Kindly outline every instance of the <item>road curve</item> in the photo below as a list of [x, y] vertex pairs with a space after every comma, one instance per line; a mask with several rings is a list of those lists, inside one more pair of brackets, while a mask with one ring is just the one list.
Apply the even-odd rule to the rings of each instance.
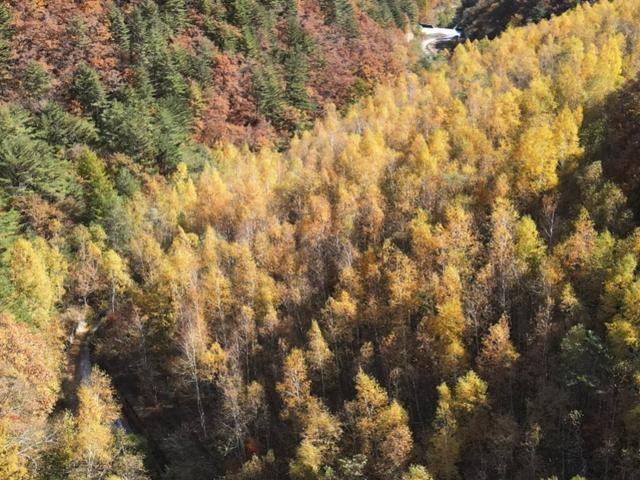
[[427, 27], [421, 26], [421, 33], [423, 37], [421, 44], [423, 51], [427, 54], [434, 54], [437, 50], [437, 44], [446, 41], [457, 40], [461, 38], [461, 33], [455, 29], [432, 27]]

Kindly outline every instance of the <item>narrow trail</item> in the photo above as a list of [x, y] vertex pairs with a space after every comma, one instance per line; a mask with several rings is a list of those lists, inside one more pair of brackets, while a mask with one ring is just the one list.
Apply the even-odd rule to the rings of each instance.
[[90, 335], [91, 330], [88, 324], [85, 320], [80, 320], [71, 334], [68, 339], [68, 346], [66, 352], [66, 360], [65, 367], [62, 374], [62, 395], [56, 407], [57, 412], [66, 409], [77, 413], [78, 405], [77, 390], [80, 385], [88, 380], [91, 372], [91, 365], [89, 343], [88, 338]]
[[[66, 359], [65, 367], [62, 374], [61, 396], [55, 408], [54, 413], [59, 413], [67, 409], [77, 415], [78, 409], [78, 389], [84, 383], [88, 382], [92, 371], [91, 344], [92, 336], [99, 329], [100, 323], [92, 327], [84, 320], [80, 320], [67, 340]], [[137, 435], [145, 440], [148, 446], [146, 458], [154, 478], [159, 478], [166, 469], [168, 464], [167, 458], [159, 447], [158, 443], [148, 434], [143, 422], [137, 414], [126, 397], [122, 396], [115, 384], [113, 385], [121, 407], [121, 416], [113, 423], [113, 428]]]

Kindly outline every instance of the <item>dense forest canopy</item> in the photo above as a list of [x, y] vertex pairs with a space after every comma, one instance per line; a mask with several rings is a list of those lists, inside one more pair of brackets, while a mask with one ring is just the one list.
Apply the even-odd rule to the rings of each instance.
[[114, 150], [126, 148], [129, 155], [144, 156], [147, 161], [162, 161], [161, 139], [169, 132], [176, 143], [192, 132], [200, 144], [212, 145], [223, 140], [257, 146], [305, 127], [322, 112], [327, 101], [341, 107], [370, 92], [375, 83], [401, 72], [411, 53], [403, 40], [402, 29], [415, 20], [420, 9], [414, 0], [375, 0], [355, 6], [348, 0], [308, 0], [301, 2], [286, 0], [137, 0], [117, 1], [19, 0], [5, 2], [3, 68], [12, 74], [0, 77], [5, 98], [29, 106], [53, 101], [75, 116], [89, 117], [101, 133], [92, 146]]
[[[412, 67], [411, 48], [398, 29], [415, 17], [449, 17], [453, 3], [331, 2], [264, 3], [255, 1], [74, 2], [33, 0], [0, 5], [0, 282], [0, 479], [246, 479], [399, 480], [637, 478], [640, 467], [640, 240], [636, 153], [639, 137], [640, 2], [619, 0], [579, 5], [562, 16], [506, 31], [498, 38], [465, 43]], [[95, 364], [78, 383], [72, 359], [80, 338]]]

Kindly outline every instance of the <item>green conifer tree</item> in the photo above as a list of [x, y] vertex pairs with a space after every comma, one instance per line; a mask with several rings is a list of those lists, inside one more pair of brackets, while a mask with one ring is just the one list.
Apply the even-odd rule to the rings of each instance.
[[116, 201], [117, 195], [110, 180], [105, 171], [103, 164], [96, 154], [87, 148], [85, 148], [78, 159], [78, 171], [83, 181], [83, 196], [85, 204], [85, 210], [87, 218], [92, 221], [99, 221], [103, 219], [115, 205]]
[[85, 112], [94, 115], [98, 114], [102, 109], [106, 101], [106, 93], [99, 75], [92, 67], [85, 63], [81, 63], [74, 72], [70, 87], [70, 95], [79, 102]]
[[24, 93], [33, 100], [40, 100], [49, 93], [51, 86], [51, 78], [48, 72], [41, 64], [36, 61], [30, 61], [27, 65], [22, 74], [22, 85]]
[[156, 159], [157, 164], [160, 171], [166, 174], [174, 171], [174, 170], [182, 160], [183, 148], [187, 141], [188, 134], [190, 123], [190, 116], [188, 111], [183, 104], [176, 101], [165, 101], [160, 104], [157, 115], [155, 120], [157, 137], [155, 142], [158, 152]]
[[74, 47], [85, 53], [91, 44], [91, 41], [86, 23], [84, 21], [81, 17], [77, 16], [72, 18], [67, 28], [67, 34]]
[[119, 101], [113, 101], [100, 117], [100, 127], [102, 143], [106, 150], [113, 153], [119, 152], [127, 154], [141, 163], [150, 164], [156, 159], [158, 149], [155, 143], [156, 131], [150, 107], [144, 101], [134, 98], [123, 102]]
[[165, 22], [175, 31], [181, 30], [187, 23], [187, 13], [185, 0], [165, 0], [163, 7], [163, 11]]
[[109, 10], [108, 15], [110, 30], [113, 39], [123, 56], [128, 56], [130, 51], [130, 32], [124, 16], [121, 10], [114, 5]]
[[38, 138], [33, 131], [27, 124], [30, 119], [28, 114], [20, 108], [3, 105], [0, 109], [0, 189], [10, 198], [14, 196], [29, 194], [37, 194], [47, 198], [56, 199], [62, 198], [70, 191], [71, 187], [68, 162], [55, 156], [50, 146]]
[[258, 67], [254, 73], [254, 83], [258, 106], [258, 109], [265, 117], [276, 125], [281, 124], [283, 117], [283, 99], [284, 95], [280, 84], [280, 80], [272, 64], [268, 63], [266, 65]]
[[19, 213], [16, 211], [8, 207], [8, 201], [0, 195], [0, 266], [2, 263], [2, 255], [17, 238], [20, 230], [19, 219]]
[[313, 43], [309, 36], [302, 27], [295, 13], [295, 5], [292, 5], [287, 24], [287, 52], [284, 61], [284, 72], [285, 80], [287, 84], [286, 97], [289, 103], [296, 108], [306, 111], [311, 110], [312, 106], [307, 93], [307, 86], [309, 73], [308, 56], [313, 50]]
[[349, 38], [353, 38], [357, 37], [359, 33], [359, 29], [353, 6], [350, 0], [334, 0], [334, 19], [335, 23], [345, 36]]
[[311, 104], [307, 92], [306, 87], [308, 80], [308, 62], [305, 54], [298, 49], [294, 49], [287, 57], [285, 61], [285, 79], [287, 83], [287, 99], [290, 104], [302, 110], [311, 110]]
[[0, 5], [0, 89], [2, 86], [3, 82], [7, 80], [10, 76], [9, 64], [11, 55], [10, 44], [10, 38], [11, 40], [13, 30], [11, 26], [11, 13], [7, 5]]
[[35, 123], [41, 137], [46, 140], [49, 144], [68, 148], [78, 144], [90, 144], [95, 143], [98, 139], [96, 128], [92, 121], [87, 119], [76, 116], [66, 111], [59, 104], [50, 101], [41, 111]]

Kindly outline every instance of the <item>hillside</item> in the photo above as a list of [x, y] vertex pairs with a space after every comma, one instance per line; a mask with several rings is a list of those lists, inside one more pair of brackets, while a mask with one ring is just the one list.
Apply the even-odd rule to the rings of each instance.
[[636, 215], [640, 214], [640, 166], [637, 160], [637, 153], [640, 149], [640, 84], [640, 80], [634, 79], [627, 84], [620, 90], [611, 95], [596, 114], [600, 121], [590, 138], [596, 146], [596, 153], [605, 159], [603, 165], [606, 172], [622, 189], [628, 197], [631, 206]]
[[[341, 107], [370, 91], [373, 85], [404, 70], [407, 64], [407, 51], [401, 29], [417, 15], [414, 0], [374, 0], [357, 9], [345, 0], [295, 2], [247, 0], [153, 1], [149, 0], [113, 2], [52, 0], [46, 1], [9, 1], [5, 31], [4, 75], [2, 86], [5, 98], [36, 110], [52, 101], [76, 115], [91, 118], [103, 137], [123, 134], [109, 130], [112, 122], [128, 122], [138, 127], [129, 132], [130, 142], [158, 141], [154, 136], [159, 123], [169, 123], [179, 138], [192, 134], [199, 143], [211, 145], [222, 140], [259, 146], [308, 125], [330, 101]], [[156, 114], [147, 105], [158, 100], [162, 114]]]
[[463, 0], [455, 21], [465, 32], [468, 38], [482, 38], [486, 36], [492, 38], [498, 35], [510, 26], [515, 27], [549, 18], [553, 15], [558, 15], [576, 6], [581, 0]]
[[[0, 105], [0, 479], [179, 480], [274, 480], [630, 479], [640, 471], [639, 439], [640, 315], [638, 311], [640, 246], [634, 154], [640, 57], [640, 2], [617, 0], [582, 5], [552, 19], [508, 30], [495, 39], [466, 43], [432, 58], [426, 68], [404, 71], [342, 110], [326, 103], [325, 113], [283, 146], [211, 141], [175, 129], [194, 114], [175, 93], [157, 93], [187, 78], [150, 62], [131, 85], [95, 65], [79, 63], [67, 52], [49, 78], [61, 82], [41, 91], [27, 88], [7, 71], [4, 87], [11, 100]], [[27, 50], [0, 57], [19, 64], [40, 33], [21, 32], [15, 6], [0, 15], [0, 52]], [[85, 378], [60, 378], [70, 351], [88, 350], [95, 367]], [[148, 2], [118, 4], [124, 18], [138, 18], [154, 7]], [[174, 2], [166, 1], [151, 24], [157, 26]], [[76, 390], [74, 401], [64, 397], [70, 383]], [[68, 49], [43, 40], [54, 52]], [[196, 22], [192, 3], [184, 15]], [[195, 131], [212, 123], [203, 116]]]

